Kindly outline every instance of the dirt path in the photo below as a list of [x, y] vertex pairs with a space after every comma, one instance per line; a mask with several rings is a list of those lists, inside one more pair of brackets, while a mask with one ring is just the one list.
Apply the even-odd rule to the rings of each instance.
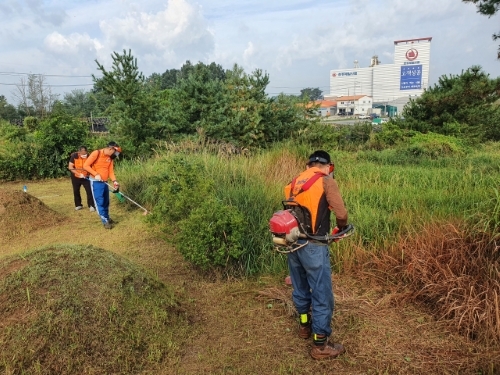
[[[103, 229], [96, 214], [86, 210], [74, 211], [70, 179], [62, 179], [35, 183], [27, 182], [28, 193], [40, 199], [52, 209], [65, 216], [65, 220], [56, 226], [38, 230], [8, 241], [0, 241], [0, 257], [51, 244], [91, 244], [120, 254], [152, 270], [167, 284], [171, 285], [184, 303], [183, 307], [188, 314], [192, 328], [189, 337], [183, 339], [186, 343], [181, 350], [182, 356], [175, 366], [163, 369], [161, 374], [335, 374], [475, 374], [484, 362], [484, 349], [466, 342], [462, 337], [450, 334], [427, 314], [412, 306], [397, 305], [392, 289], [374, 282], [368, 277], [363, 278], [346, 275], [334, 276], [336, 311], [334, 322], [334, 338], [346, 345], [347, 353], [336, 361], [314, 362], [308, 355], [309, 341], [297, 338], [297, 323], [291, 315], [290, 297], [291, 289], [282, 284], [283, 275], [261, 277], [254, 280], [210, 280], [201, 276], [187, 264], [169, 242], [149, 228], [139, 210], [122, 206], [112, 196], [110, 215], [118, 224], [110, 231]], [[23, 182], [1, 184], [0, 189], [17, 190], [23, 187]], [[491, 349], [491, 359], [497, 353], [499, 349]]]

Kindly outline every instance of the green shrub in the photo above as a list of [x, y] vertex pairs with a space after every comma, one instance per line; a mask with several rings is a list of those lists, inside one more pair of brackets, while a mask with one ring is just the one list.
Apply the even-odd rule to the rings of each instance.
[[402, 153], [418, 157], [427, 157], [432, 158], [456, 156], [460, 156], [465, 154], [466, 148], [462, 141], [458, 138], [450, 136], [446, 136], [430, 132], [425, 134], [417, 134], [409, 140], [409, 144], [401, 149]]
[[218, 267], [227, 268], [235, 264], [243, 253], [241, 244], [244, 232], [244, 220], [242, 215], [235, 207], [224, 205], [214, 199], [208, 199], [200, 203], [201, 205], [193, 209], [187, 219], [182, 220], [179, 224], [180, 231], [178, 235], [178, 239], [177, 246], [182, 255], [193, 264], [205, 270]]
[[166, 159], [158, 173], [155, 177], [155, 185], [159, 186], [154, 209], [153, 214], [150, 219], [154, 222], [160, 223], [165, 220], [174, 223], [186, 218], [193, 209], [201, 205], [204, 200], [209, 199], [212, 193], [214, 181], [208, 177], [205, 169], [198, 159], [192, 156], [180, 155], [176, 155], [171, 158]]
[[35, 148], [35, 156], [37, 160], [36, 176], [29, 177], [40, 177], [44, 178], [51, 177], [58, 177], [67, 173], [67, 164], [71, 153], [88, 138], [88, 125], [78, 120], [64, 112], [62, 106], [58, 106], [53, 111], [49, 117], [40, 122], [40, 124], [34, 134]]
[[33, 132], [36, 130], [39, 124], [39, 122], [38, 118], [32, 116], [28, 116], [23, 120], [23, 124], [26, 129], [28, 129], [28, 131]]
[[392, 122], [382, 124], [382, 131], [375, 134], [374, 138], [379, 144], [379, 150], [387, 147], [396, 145], [404, 139], [404, 134], [403, 130], [401, 130], [397, 124]]

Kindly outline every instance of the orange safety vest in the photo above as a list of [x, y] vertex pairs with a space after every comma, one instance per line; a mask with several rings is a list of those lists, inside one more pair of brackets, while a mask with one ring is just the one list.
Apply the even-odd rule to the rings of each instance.
[[291, 208], [295, 213], [304, 230], [309, 234], [314, 235], [324, 235], [330, 232], [330, 208], [326, 198], [323, 182], [323, 178], [327, 175], [322, 172], [315, 166], [304, 171], [289, 184], [284, 189], [286, 200], [284, 203], [286, 208]]
[[114, 172], [113, 161], [110, 156], [106, 155], [100, 150], [96, 150], [91, 153], [87, 159], [84, 164], [84, 168], [93, 176], [99, 174], [102, 180], [106, 181], [110, 178], [115, 181], [116, 179]]
[[84, 169], [84, 164], [87, 159], [82, 159], [78, 153], [73, 153], [71, 157], [73, 158], [74, 155], [74, 169], [76, 169], [76, 171], [75, 171], [77, 174], [80, 173], [84, 175], [86, 177], [88, 177], [89, 173], [89, 172]]

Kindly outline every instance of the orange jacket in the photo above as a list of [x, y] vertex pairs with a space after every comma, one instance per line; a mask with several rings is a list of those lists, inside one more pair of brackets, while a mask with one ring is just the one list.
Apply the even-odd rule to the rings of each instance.
[[81, 158], [79, 154], [76, 152], [71, 155], [71, 157], [69, 163], [73, 163], [73, 167], [71, 171], [74, 175], [78, 176], [79, 174], [83, 174], [86, 178], [90, 174], [84, 168], [84, 164], [87, 159], [85, 159]]
[[114, 181], [117, 180], [115, 176], [114, 171], [113, 161], [110, 156], [105, 155], [103, 150], [97, 150], [92, 152], [86, 160], [84, 164], [84, 169], [90, 173], [94, 178], [98, 173], [103, 181], [107, 181], [108, 178]]
[[[317, 173], [322, 173], [316, 166], [303, 171], [296, 179], [293, 191], [294, 196], [293, 201], [305, 208], [309, 211], [310, 219], [310, 234], [322, 236], [330, 232], [330, 211], [333, 210], [336, 217], [337, 226], [342, 227], [347, 224], [348, 215], [336, 181], [328, 175], [324, 175], [320, 178], [307, 190], [299, 193], [302, 187], [311, 177]], [[291, 187], [291, 182], [284, 189], [286, 199], [290, 199]]]

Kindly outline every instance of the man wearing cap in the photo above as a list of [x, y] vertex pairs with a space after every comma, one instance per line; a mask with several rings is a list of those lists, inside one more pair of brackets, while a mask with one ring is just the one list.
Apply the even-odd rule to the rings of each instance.
[[[337, 343], [329, 343], [328, 339], [332, 332], [330, 325], [334, 308], [334, 299], [332, 286], [329, 247], [327, 242], [308, 239], [306, 246], [288, 254], [288, 263], [293, 289], [292, 298], [300, 317], [299, 330], [299, 337], [307, 339], [313, 334], [313, 343], [310, 355], [315, 359], [335, 358], [345, 351], [344, 347]], [[328, 153], [324, 150], [319, 150], [310, 155], [307, 165], [307, 169], [294, 179], [285, 188], [285, 196], [287, 200], [295, 204], [294, 212], [299, 219], [301, 231], [317, 237], [324, 236], [330, 233], [330, 212], [334, 212], [336, 219], [337, 229], [341, 230], [347, 225], [348, 215], [337, 184], [333, 177], [334, 166]], [[306, 189], [301, 189], [311, 178], [313, 182], [308, 184]], [[304, 244], [307, 240], [299, 239], [299, 243]]]
[[119, 184], [116, 180], [114, 172], [113, 160], [120, 155], [121, 149], [116, 142], [109, 142], [105, 148], [92, 152], [84, 164], [84, 169], [90, 174], [89, 178], [97, 212], [98, 213], [105, 228], [110, 230], [112, 227], [112, 223], [109, 214], [109, 189], [106, 182], [110, 179], [113, 181], [113, 185], [115, 189], [119, 189]]

